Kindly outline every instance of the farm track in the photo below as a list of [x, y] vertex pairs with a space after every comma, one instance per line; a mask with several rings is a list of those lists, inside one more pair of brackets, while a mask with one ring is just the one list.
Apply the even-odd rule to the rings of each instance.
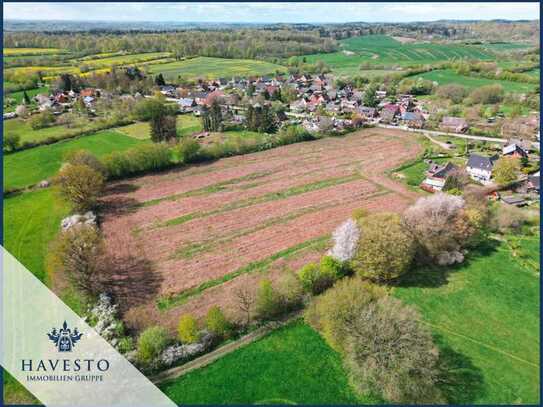
[[[204, 311], [210, 305], [206, 297], [218, 300], [217, 293], [227, 295], [220, 285], [237, 285], [230, 279], [244, 281], [239, 274], [252, 274], [243, 267], [272, 258], [266, 265], [254, 270], [269, 272], [278, 277], [276, 269], [294, 269], [300, 265], [295, 258], [281, 259], [274, 256], [302, 243], [327, 236], [358, 207], [372, 211], [401, 211], [418, 195], [386, 177], [386, 172], [415, 157], [421, 148], [410, 135], [400, 131], [385, 129], [367, 129], [341, 138], [327, 138], [316, 141], [295, 144], [257, 153], [223, 159], [207, 165], [199, 165], [183, 170], [177, 169], [165, 174], [155, 174], [113, 184], [109, 187], [110, 193], [104, 198], [105, 204], [122, 210], [106, 213], [102, 226], [107, 240], [120, 233], [137, 242], [145, 242], [145, 253], [161, 280], [157, 298], [183, 297], [183, 301], [170, 303], [158, 311], [154, 301], [139, 306], [128, 312], [129, 325], [143, 327], [150, 316], [174, 321], [179, 312], [198, 303]], [[318, 252], [308, 248], [305, 254], [303, 249], [296, 255], [309, 259], [318, 259]], [[233, 312], [232, 298], [219, 301]], [[123, 211], [124, 206], [132, 209]]]

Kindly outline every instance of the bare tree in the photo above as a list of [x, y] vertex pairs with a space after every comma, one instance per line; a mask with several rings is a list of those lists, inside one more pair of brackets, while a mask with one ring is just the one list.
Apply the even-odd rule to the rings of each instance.
[[251, 312], [254, 304], [256, 300], [256, 297], [254, 291], [249, 289], [246, 287], [240, 287], [235, 290], [234, 294], [238, 300], [238, 306], [240, 310], [246, 314], [246, 326], [248, 326], [250, 322], [251, 316]]

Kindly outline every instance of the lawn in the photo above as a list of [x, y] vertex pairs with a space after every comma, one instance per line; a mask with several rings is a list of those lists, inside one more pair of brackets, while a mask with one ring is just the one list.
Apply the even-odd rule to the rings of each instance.
[[[177, 115], [177, 134], [181, 137], [202, 131], [203, 129], [200, 119], [191, 114]], [[120, 132], [131, 137], [142, 140], [150, 138], [150, 128], [148, 122], [138, 122], [132, 124], [120, 127], [116, 129]]]
[[[15, 100], [15, 103], [8, 107], [4, 106], [4, 112], [8, 112], [16, 110], [17, 105], [21, 104], [23, 100], [24, 91], [18, 91], [13, 93], [5, 94], [3, 99], [9, 98]], [[26, 90], [28, 97], [32, 99], [35, 96], [39, 94], [49, 94], [49, 86], [44, 86], [34, 89]], [[6, 120], [4, 123], [4, 128], [12, 126], [11, 124], [6, 125]], [[32, 100], [31, 105], [36, 105]]]
[[81, 149], [85, 149], [98, 156], [103, 156], [113, 151], [125, 150], [134, 146], [142, 142], [131, 137], [126, 136], [114, 131], [102, 131], [92, 135], [59, 142], [50, 145], [42, 146], [10, 154], [4, 155], [4, 189], [20, 188], [33, 185], [44, 179], [47, 179], [55, 175], [60, 168], [64, 156], [67, 152]]
[[[473, 255], [467, 263], [448, 270], [438, 270], [420, 269], [396, 288], [393, 294], [405, 302], [416, 306], [419, 310], [439, 341], [441, 353], [455, 365], [457, 375], [450, 399], [453, 404], [539, 404], [539, 392], [540, 329], [539, 320], [539, 274], [525, 267], [513, 257], [507, 245], [495, 243], [492, 247]], [[540, 238], [522, 239], [528, 243], [527, 249], [534, 250], [540, 246], [532, 243]]]
[[184, 79], [207, 78], [216, 78], [223, 77], [228, 78], [234, 76], [246, 76], [272, 74], [278, 71], [284, 72], [286, 70], [283, 66], [263, 61], [243, 59], [229, 59], [205, 57], [197, 57], [191, 59], [169, 63], [149, 66], [149, 72], [152, 74], [162, 73], [167, 80], [175, 80], [180, 76]]
[[48, 282], [44, 266], [44, 261], [48, 245], [59, 230], [61, 220], [69, 214], [69, 207], [63, 200], [58, 198], [56, 189], [51, 188], [22, 194], [4, 199], [4, 247], [37, 277], [43, 282]]
[[348, 380], [339, 355], [331, 349], [315, 331], [301, 322], [294, 322], [274, 332], [262, 339], [225, 356], [207, 367], [192, 372], [178, 379], [160, 386], [164, 393], [178, 404], [314, 404], [357, 404], [374, 401], [370, 399], [358, 400], [348, 385]]
[[464, 86], [470, 89], [474, 89], [482, 86], [498, 84], [502, 86], [505, 92], [510, 92], [525, 93], [534, 91], [536, 85], [526, 83], [501, 80], [497, 80], [460, 75], [451, 70], [433, 70], [435, 71], [428, 72], [411, 77], [413, 79], [419, 78], [419, 77], [436, 82], [440, 85], [457, 84]]

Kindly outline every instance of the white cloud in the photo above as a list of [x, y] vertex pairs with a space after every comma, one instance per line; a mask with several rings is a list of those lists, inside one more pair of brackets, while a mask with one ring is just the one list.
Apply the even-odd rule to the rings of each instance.
[[426, 21], [444, 19], [539, 19], [539, 3], [53, 3], [14, 3], [4, 2], [4, 19], [91, 20], [126, 21], [176, 21], [199, 22], [322, 22], [373, 21], [403, 22], [408, 21]]

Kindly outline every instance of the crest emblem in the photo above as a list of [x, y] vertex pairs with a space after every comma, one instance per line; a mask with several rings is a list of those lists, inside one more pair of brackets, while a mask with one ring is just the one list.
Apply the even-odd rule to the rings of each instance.
[[51, 332], [47, 334], [50, 340], [54, 343], [57, 348], [59, 352], [71, 352], [76, 343], [80, 340], [83, 334], [78, 332], [77, 326], [73, 331], [69, 328], [66, 321], [63, 322], [62, 328], [58, 330], [54, 327]]

